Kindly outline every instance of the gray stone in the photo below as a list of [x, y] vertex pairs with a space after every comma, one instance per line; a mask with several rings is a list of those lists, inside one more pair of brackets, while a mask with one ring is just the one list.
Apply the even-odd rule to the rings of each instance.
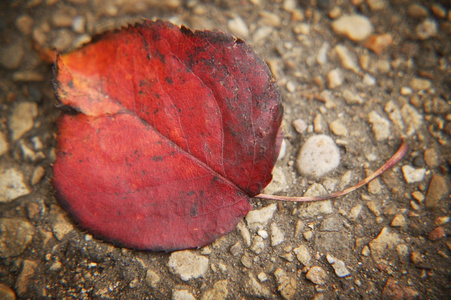
[[0, 167], [0, 203], [5, 202], [9, 202], [23, 196], [27, 195], [31, 192], [25, 183], [24, 176], [18, 169], [12, 168], [4, 169]]
[[430, 209], [434, 209], [438, 207], [441, 199], [442, 199], [449, 196], [449, 186], [445, 177], [442, 176], [437, 174], [434, 174], [430, 182], [426, 196], [425, 200], [425, 204], [426, 208]]
[[391, 231], [388, 227], [384, 227], [376, 238], [371, 241], [369, 245], [373, 259], [377, 262], [382, 259], [386, 252], [391, 250], [395, 247], [400, 243], [400, 239], [397, 233]]
[[416, 169], [413, 167], [409, 165], [404, 165], [402, 168], [403, 175], [406, 182], [409, 184], [422, 181], [424, 178], [426, 170], [425, 168], [420, 168]]
[[28, 102], [22, 102], [17, 105], [14, 109], [8, 123], [11, 134], [12, 141], [16, 141], [32, 128], [33, 128], [34, 124], [34, 119], [38, 113], [38, 108], [36, 103]]
[[201, 300], [226, 300], [228, 295], [228, 290], [227, 285], [228, 287], [228, 281], [226, 280], [222, 280], [218, 281], [214, 284], [212, 289], [210, 289], [203, 293]]
[[245, 218], [249, 228], [252, 230], [256, 230], [261, 229], [266, 227], [269, 222], [273, 218], [274, 214], [277, 210], [277, 205], [275, 204], [271, 204], [267, 206], [258, 210], [253, 210], [248, 213]]
[[271, 294], [268, 288], [258, 282], [256, 278], [250, 274], [249, 273], [249, 278], [246, 285], [246, 293], [250, 295], [251, 296], [257, 297], [270, 298]]
[[384, 118], [383, 118], [375, 111], [371, 111], [368, 115], [368, 120], [372, 125], [372, 129], [375, 136], [376, 140], [381, 141], [388, 139], [388, 138], [390, 134], [390, 125], [389, 121]]
[[351, 15], [344, 15], [332, 22], [332, 28], [335, 33], [346, 36], [348, 38], [354, 41], [361, 41], [366, 39], [372, 33], [374, 29], [369, 19], [365, 16], [360, 15], [356, 14]]
[[34, 228], [31, 224], [24, 220], [18, 219], [0, 218], [0, 258], [4, 258], [17, 256], [21, 254], [31, 242], [35, 233]]
[[340, 253], [348, 251], [349, 247], [351, 243], [351, 238], [349, 233], [343, 230], [339, 232], [320, 232], [316, 233], [315, 240], [316, 249], [326, 253], [328, 252], [333, 253]]
[[0, 65], [8, 69], [14, 69], [18, 68], [22, 61], [25, 52], [23, 48], [22, 44], [20, 41], [13, 44], [5, 46], [1, 46], [0, 49]]
[[350, 274], [349, 270], [346, 267], [345, 263], [329, 254], [327, 254], [326, 257], [327, 261], [331, 264], [334, 269], [336, 275], [340, 278], [349, 276]]
[[304, 175], [319, 178], [333, 170], [340, 164], [340, 152], [333, 139], [326, 135], [315, 135], [306, 140], [300, 151], [296, 161], [296, 165], [300, 173]]
[[160, 281], [160, 277], [157, 273], [150, 269], [148, 269], [146, 273], [146, 277], [145, 280], [147, 284], [151, 287], [155, 289]]
[[322, 223], [321, 221], [320, 231], [334, 232], [338, 232], [342, 230], [343, 229], [343, 225], [344, 219], [341, 215], [337, 214], [334, 214], [323, 219]]
[[23, 296], [27, 291], [29, 287], [33, 285], [33, 284], [32, 280], [35, 275], [38, 265], [35, 261], [29, 260], [24, 260], [22, 264], [22, 268], [20, 273], [18, 277], [17, 278], [15, 287], [16, 291], [19, 296]]
[[174, 290], [172, 294], [172, 300], [196, 300], [196, 298], [187, 290]]
[[277, 282], [278, 290], [283, 298], [289, 300], [289, 299], [293, 299], [296, 292], [297, 286], [296, 281], [293, 277], [288, 275], [283, 269], [279, 268], [274, 272], [274, 274]]
[[271, 229], [271, 246], [276, 246], [280, 244], [284, 241], [284, 234], [282, 230], [274, 223], [272, 223], [270, 227]]
[[[333, 213], [333, 209], [331, 200], [326, 200], [324, 201], [320, 201], [309, 203], [303, 203], [298, 209], [298, 213], [300, 217], [306, 218], [310, 218], [319, 215], [325, 215]], [[319, 196], [318, 194], [314, 195], [309, 194], [309, 195], [304, 194], [304, 196]], [[322, 194], [326, 194], [328, 192], [324, 189], [324, 193], [320, 193]], [[316, 185], [320, 185], [318, 184], [313, 184]]]
[[186, 281], [204, 276], [208, 269], [209, 259], [203, 256], [196, 254], [189, 250], [174, 252], [169, 256], [168, 266], [171, 272], [172, 273], [180, 276], [183, 281]]
[[311, 268], [310, 268], [308, 272], [306, 274], [306, 278], [316, 284], [320, 285], [324, 285], [327, 281], [328, 277], [326, 272], [320, 267], [319, 266], [315, 266]]
[[293, 250], [299, 262], [303, 264], [305, 266], [310, 267], [311, 265], [311, 256], [310, 252], [307, 247], [308, 246], [302, 245], [301, 245], [297, 248], [296, 248]]

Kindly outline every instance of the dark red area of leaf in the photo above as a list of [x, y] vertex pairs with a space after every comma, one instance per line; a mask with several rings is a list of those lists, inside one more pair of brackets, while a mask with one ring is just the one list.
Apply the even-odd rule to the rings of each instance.
[[238, 221], [250, 210], [249, 198], [259, 193], [271, 181], [271, 172], [280, 148], [278, 135], [282, 114], [280, 99], [275, 82], [266, 64], [244, 43], [226, 34], [207, 31], [192, 31], [161, 21], [148, 22], [104, 35], [99, 40], [71, 53], [58, 56], [55, 66], [55, 90], [60, 103], [76, 110], [78, 114], [63, 114], [58, 121], [58, 144], [53, 183], [60, 203], [82, 227], [97, 236], [130, 248], [168, 251], [203, 246], [233, 229]]

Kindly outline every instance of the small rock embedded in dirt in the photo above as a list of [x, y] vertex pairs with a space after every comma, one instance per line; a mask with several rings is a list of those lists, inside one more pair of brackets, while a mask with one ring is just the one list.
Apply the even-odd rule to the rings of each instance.
[[348, 217], [349, 220], [354, 221], [358, 218], [361, 212], [363, 206], [360, 204], [358, 204], [353, 207], [352, 207], [350, 212], [347, 217]]
[[39, 166], [35, 168], [31, 177], [30, 183], [34, 186], [35, 185], [39, 183], [45, 175], [45, 168], [41, 166]]
[[305, 245], [301, 245], [297, 248], [296, 248], [293, 250], [299, 262], [303, 264], [305, 266], [310, 267], [311, 265], [311, 257], [310, 253], [308, 249]]
[[409, 165], [406, 165], [402, 167], [402, 170], [405, 181], [409, 184], [422, 181], [423, 180], [425, 175], [426, 169], [424, 168], [415, 169], [415, 168]]
[[346, 69], [350, 70], [358, 74], [361, 71], [357, 63], [357, 61], [354, 54], [345, 46], [341, 44], [338, 44], [334, 49], [334, 50], [337, 54], [341, 62], [342, 67]]
[[431, 37], [433, 37], [437, 35], [437, 24], [435, 20], [431, 19], [426, 19], [421, 23], [417, 26], [415, 31], [417, 36], [420, 40], [425, 40]]
[[431, 86], [431, 81], [427, 79], [415, 77], [413, 78], [412, 78], [410, 82], [410, 86], [413, 90], [417, 91], [429, 89]]
[[34, 276], [36, 272], [38, 265], [35, 261], [31, 260], [24, 260], [22, 264], [22, 268], [20, 273], [17, 279], [15, 287], [18, 294], [20, 296], [24, 295], [32, 284], [31, 280]]
[[387, 280], [387, 282], [383, 290], [383, 294], [384, 298], [389, 299], [415, 299], [419, 297], [420, 296], [419, 292], [409, 287], [399, 285], [397, 281], [391, 277]]
[[345, 15], [337, 19], [332, 22], [332, 28], [334, 32], [338, 34], [343, 35], [354, 41], [361, 41], [366, 39], [372, 33], [374, 29], [369, 19], [365, 16], [354, 14], [352, 15]]
[[12, 141], [16, 141], [32, 128], [33, 128], [34, 124], [34, 119], [38, 114], [38, 108], [36, 103], [28, 102], [22, 102], [17, 105], [13, 111], [12, 115], [8, 123], [11, 134]]
[[258, 297], [269, 298], [270, 298], [271, 294], [268, 288], [263, 285], [260, 284], [255, 278], [255, 277], [250, 274], [249, 275], [249, 279], [247, 282], [246, 288], [246, 292], [252, 296]]
[[270, 227], [271, 229], [271, 246], [276, 246], [280, 244], [284, 241], [284, 234], [282, 230], [274, 223], [272, 223]]
[[430, 149], [426, 149], [424, 153], [424, 160], [427, 166], [432, 169], [439, 167], [440, 163], [439, 157], [440, 157], [435, 148], [428, 148]]
[[377, 54], [380, 54], [388, 47], [393, 43], [393, 40], [391, 35], [387, 33], [384, 34], [374, 35], [371, 36], [365, 41], [364, 46], [372, 51]]
[[174, 290], [172, 294], [172, 300], [196, 300], [196, 299], [192, 294], [192, 293], [187, 290]]
[[0, 283], [0, 299], [5, 300], [15, 300], [16, 298], [16, 296], [14, 292], [11, 288], [6, 285], [2, 283]]
[[246, 253], [241, 257], [240, 261], [243, 265], [244, 266], [247, 268], [252, 268], [253, 262], [252, 257], [247, 253]]
[[389, 228], [384, 227], [376, 238], [369, 243], [369, 245], [373, 259], [377, 262], [384, 256], [387, 251], [389, 251], [398, 245], [400, 241], [398, 234], [394, 232], [391, 232]]
[[237, 16], [237, 17], [234, 18], [229, 20], [228, 23], [228, 27], [231, 32], [239, 37], [243, 38], [247, 38], [249, 35], [249, 29], [247, 25], [242, 18]]
[[446, 233], [443, 227], [439, 226], [435, 228], [428, 234], [428, 239], [434, 241], [438, 240], [442, 238], [446, 237]]
[[21, 42], [20, 41], [13, 44], [6, 46], [4, 46], [0, 47], [0, 65], [8, 69], [13, 69], [11, 70], [18, 68], [22, 61], [24, 54], [25, 53]]
[[258, 210], [253, 210], [248, 213], [245, 218], [248, 225], [249, 229], [254, 230], [265, 228], [270, 220], [273, 218], [274, 214], [277, 210], [277, 205], [275, 204], [271, 204], [267, 206]]
[[52, 228], [52, 231], [56, 239], [60, 241], [70, 232], [74, 229], [74, 227], [72, 223], [66, 218], [65, 213], [58, 207], [54, 206], [53, 205], [51, 214], [55, 214], [55, 221]]
[[406, 135], [409, 136], [413, 135], [416, 131], [420, 130], [423, 124], [423, 116], [412, 106], [408, 104], [405, 104], [401, 109], [401, 113], [403, 120], [406, 125], [407, 129], [406, 131]]
[[339, 136], [347, 136], [348, 134], [348, 130], [346, 126], [342, 121], [341, 119], [337, 119], [329, 124], [329, 127], [333, 134]]
[[251, 247], [250, 249], [256, 254], [259, 254], [263, 252], [265, 248], [265, 244], [263, 238], [260, 236], [255, 236]]
[[16, 19], [16, 27], [25, 35], [30, 35], [34, 22], [33, 18], [27, 15], [22, 15]]
[[171, 272], [172, 273], [180, 276], [183, 281], [187, 281], [194, 278], [204, 277], [204, 276], [208, 269], [209, 259], [203, 256], [196, 254], [189, 250], [173, 252], [169, 257], [168, 266]]
[[311, 268], [310, 268], [308, 272], [306, 274], [306, 278], [316, 284], [320, 285], [324, 285], [327, 281], [328, 277], [326, 272], [320, 267], [319, 266], [315, 266]]
[[297, 287], [296, 280], [291, 276], [287, 275], [287, 274], [283, 269], [279, 268], [274, 272], [278, 286], [278, 290], [283, 298], [287, 300], [293, 299], [294, 295], [295, 295]]
[[1, 132], [0, 133], [0, 156], [4, 155], [8, 151], [9, 147], [6, 135]]
[[5, 258], [20, 255], [26, 248], [32, 240], [35, 232], [34, 228], [31, 224], [24, 220], [18, 219], [0, 218], [0, 258]]
[[223, 300], [227, 299], [228, 294], [228, 290], [227, 285], [228, 287], [228, 281], [226, 280], [220, 280], [213, 285], [213, 288], [204, 292], [201, 298], [201, 300]]
[[18, 169], [12, 168], [4, 169], [0, 167], [0, 203], [9, 202], [23, 196], [27, 195], [31, 192], [25, 183], [24, 176]]
[[440, 175], [434, 174], [430, 182], [426, 196], [425, 201], [426, 208], [430, 209], [434, 209], [438, 206], [441, 199], [447, 197], [448, 194], [449, 196], [449, 187], [447, 183], [446, 178]]
[[395, 227], [406, 227], [407, 224], [405, 219], [403, 215], [401, 214], [396, 214], [393, 219], [390, 225], [390, 226]]
[[326, 257], [327, 261], [331, 264], [334, 269], [336, 275], [341, 278], [349, 276], [350, 274], [349, 270], [347, 269], [345, 264], [343, 261], [339, 260], [331, 255], [327, 253]]
[[244, 242], [247, 247], [250, 247], [251, 243], [251, 236], [249, 230], [246, 226], [243, 220], [240, 220], [237, 225], [237, 228], [239, 232], [242, 237]]
[[348, 105], [358, 104], [362, 104], [364, 102], [362, 98], [359, 94], [352, 91], [348, 89], [345, 89], [343, 92], [343, 97]]
[[327, 84], [328, 88], [333, 89], [342, 85], [344, 81], [344, 78], [342, 72], [339, 68], [337, 68], [328, 72], [327, 76]]
[[374, 134], [377, 141], [382, 141], [388, 139], [388, 138], [390, 134], [390, 123], [387, 119], [383, 118], [375, 111], [371, 111], [368, 116], [368, 120], [372, 125], [372, 129]]
[[300, 151], [296, 161], [296, 165], [301, 174], [318, 178], [328, 173], [337, 167], [340, 162], [340, 155], [339, 150], [332, 138], [326, 135], [316, 135], [307, 139]]
[[145, 280], [148, 285], [153, 288], [156, 288], [158, 284], [160, 281], [160, 277], [157, 273], [150, 269], [148, 269], [146, 273], [146, 275]]
[[304, 120], [300, 119], [297, 119], [292, 122], [292, 124], [293, 126], [298, 133], [302, 134], [306, 132], [308, 126], [306, 122]]

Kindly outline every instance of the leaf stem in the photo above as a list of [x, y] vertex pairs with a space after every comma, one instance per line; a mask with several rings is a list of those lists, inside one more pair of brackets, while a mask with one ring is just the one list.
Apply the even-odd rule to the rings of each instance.
[[384, 164], [375, 172], [358, 183], [357, 184], [342, 191], [336, 192], [323, 196], [301, 197], [296, 197], [282, 196], [263, 194], [259, 194], [255, 196], [257, 198], [280, 201], [297, 202], [312, 202], [326, 200], [342, 196], [347, 194], [367, 184], [384, 173], [386, 171], [391, 168], [397, 163], [401, 160], [408, 150], [408, 146], [404, 140], [402, 140], [402, 144], [396, 153]]

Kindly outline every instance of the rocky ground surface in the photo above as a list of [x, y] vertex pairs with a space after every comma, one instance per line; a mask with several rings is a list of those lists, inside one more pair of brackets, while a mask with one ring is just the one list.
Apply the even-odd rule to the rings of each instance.
[[[263, 299], [397, 298], [446, 299], [451, 293], [450, 193], [451, 135], [451, 6], [449, 1], [380, 0], [277, 0], [188, 1], [56, 0], [0, 1], [0, 268], [0, 298], [154, 299]], [[37, 49], [54, 47], [64, 52], [88, 42], [96, 33], [140, 21], [144, 17], [165, 19], [197, 29], [217, 29], [230, 32], [246, 41], [267, 61], [277, 79], [284, 105], [284, 147], [274, 172], [274, 180], [265, 192], [283, 195], [319, 195], [339, 190], [356, 183], [384, 163], [399, 147], [403, 137], [411, 149], [399, 164], [366, 187], [339, 199], [311, 204], [296, 204], [253, 199], [254, 210], [238, 225], [236, 230], [202, 249], [165, 253], [135, 251], [116, 247], [94, 238], [71, 222], [55, 200], [50, 182], [55, 154], [55, 121], [58, 115], [51, 84], [51, 65], [42, 60]], [[335, 170], [327, 173], [326, 166], [311, 166], [298, 154], [308, 137], [324, 133], [337, 144], [341, 160]]]

